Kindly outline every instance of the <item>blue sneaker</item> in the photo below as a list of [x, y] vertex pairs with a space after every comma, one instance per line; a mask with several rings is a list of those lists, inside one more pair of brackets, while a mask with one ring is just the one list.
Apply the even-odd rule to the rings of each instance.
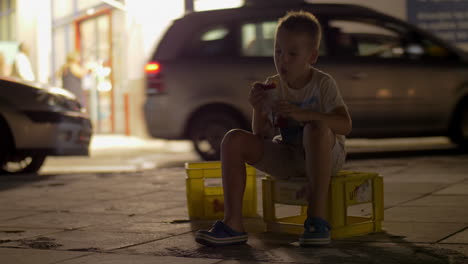
[[321, 218], [317, 218], [307, 218], [304, 224], [304, 233], [300, 236], [299, 241], [300, 246], [307, 247], [305, 246], [323, 245], [327, 245], [331, 243], [330, 232], [331, 228], [328, 222]]
[[196, 232], [195, 238], [196, 242], [204, 245], [213, 247], [222, 246], [232, 245], [245, 244], [248, 238], [248, 234], [245, 232], [239, 232], [235, 231], [221, 221], [216, 221], [213, 226], [211, 231], [205, 230], [200, 230]]

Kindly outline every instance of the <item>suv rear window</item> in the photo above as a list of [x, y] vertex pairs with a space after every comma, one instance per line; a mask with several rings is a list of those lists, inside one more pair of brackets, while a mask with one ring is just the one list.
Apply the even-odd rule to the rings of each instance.
[[230, 41], [230, 29], [226, 26], [215, 26], [217, 27], [212, 27], [195, 35], [195, 37], [189, 44], [185, 49], [184, 54], [185, 55], [193, 57], [207, 57], [228, 55], [232, 55], [233, 51], [232, 41]]
[[277, 22], [275, 21], [267, 21], [269, 22], [251, 23], [242, 25], [241, 33], [242, 35], [242, 56], [257, 56], [268, 57], [273, 55], [274, 49], [274, 39]]
[[[242, 42], [241, 52], [242, 56], [251, 57], [272, 57], [274, 54], [274, 41], [277, 24], [277, 21], [263, 21], [265, 22], [251, 23], [247, 23], [242, 25], [241, 32], [241, 44]], [[322, 40], [319, 50], [319, 55], [322, 56], [326, 55], [326, 51], [325, 44], [322, 37]]]

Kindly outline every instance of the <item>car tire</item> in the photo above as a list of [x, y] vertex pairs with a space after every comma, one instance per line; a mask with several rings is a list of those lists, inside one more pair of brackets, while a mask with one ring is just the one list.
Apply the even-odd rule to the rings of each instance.
[[30, 154], [28, 155], [22, 155], [20, 158], [16, 157], [12, 158], [8, 157], [2, 161], [1, 167], [0, 169], [0, 173], [5, 174], [33, 173], [37, 173], [42, 166], [46, 159], [46, 155], [40, 154]]
[[194, 119], [190, 122], [189, 131], [188, 129], [189, 136], [197, 153], [201, 156], [201, 158], [208, 161], [220, 159], [221, 146], [220, 146], [225, 134], [230, 130], [236, 128], [243, 128], [243, 122], [235, 115], [229, 112], [214, 109], [211, 111], [204, 111], [196, 115]]
[[14, 145], [12, 144], [13, 140], [8, 128], [4, 122], [0, 122], [0, 149], [2, 150], [0, 154], [0, 174], [7, 174], [30, 173], [36, 173], [42, 166], [46, 158], [46, 155], [35, 153], [26, 155], [22, 155], [14, 154]]
[[468, 98], [461, 103], [456, 112], [453, 120], [450, 137], [452, 141], [459, 146], [462, 150], [468, 150], [468, 107], [467, 102], [468, 104]]

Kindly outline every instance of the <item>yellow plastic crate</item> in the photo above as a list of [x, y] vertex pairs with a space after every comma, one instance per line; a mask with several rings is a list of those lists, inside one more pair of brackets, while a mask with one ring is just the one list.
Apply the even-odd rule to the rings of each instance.
[[[336, 176], [332, 177], [327, 208], [327, 220], [332, 227], [331, 236], [334, 239], [366, 234], [381, 231], [381, 224], [384, 215], [383, 210], [383, 178], [376, 173], [362, 172], [342, 171]], [[304, 198], [297, 199], [300, 190], [307, 183], [303, 180], [278, 181], [268, 176], [262, 179], [263, 213], [267, 231], [274, 232], [296, 234], [301, 234], [303, 231], [303, 224], [307, 215], [307, 202]], [[275, 204], [300, 205], [300, 209], [297, 215], [277, 218]]]
[[[224, 201], [222, 183], [221, 162], [217, 161], [201, 162], [185, 163], [186, 175], [186, 188], [188, 212], [190, 219], [222, 219], [224, 215]], [[243, 217], [257, 217], [257, 203], [256, 180], [256, 169], [251, 166], [246, 164], [246, 186], [243, 199]]]

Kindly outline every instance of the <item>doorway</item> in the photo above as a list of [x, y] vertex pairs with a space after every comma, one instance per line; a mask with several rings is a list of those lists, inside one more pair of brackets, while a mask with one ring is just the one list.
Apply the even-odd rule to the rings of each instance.
[[107, 11], [79, 20], [76, 24], [77, 31], [76, 45], [80, 51], [83, 64], [87, 67], [92, 69], [92, 73], [83, 80], [83, 87], [87, 95], [86, 108], [90, 116], [93, 126], [94, 133], [103, 134], [114, 132], [114, 95], [112, 75], [112, 47], [111, 42], [112, 38], [111, 21], [111, 12]]

